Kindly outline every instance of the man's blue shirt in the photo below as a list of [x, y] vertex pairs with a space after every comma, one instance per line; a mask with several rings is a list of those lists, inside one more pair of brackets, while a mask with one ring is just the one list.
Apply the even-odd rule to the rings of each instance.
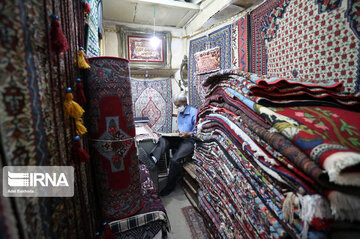
[[198, 110], [197, 109], [193, 107], [188, 105], [183, 113], [179, 113], [178, 116], [178, 128], [179, 132], [193, 132], [195, 128], [195, 123]]

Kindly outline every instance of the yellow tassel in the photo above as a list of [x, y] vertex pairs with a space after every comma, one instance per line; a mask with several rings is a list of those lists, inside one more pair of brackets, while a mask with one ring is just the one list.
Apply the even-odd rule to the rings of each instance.
[[82, 135], [86, 133], [87, 131], [86, 127], [83, 125], [83, 121], [82, 118], [78, 118], [76, 121], [76, 131], [78, 135]]
[[89, 64], [87, 63], [85, 59], [86, 55], [83, 49], [84, 48], [80, 48], [80, 50], [78, 52], [78, 67], [82, 69], [87, 69], [91, 68]]
[[83, 121], [81, 117], [85, 111], [84, 110], [79, 104], [73, 101], [73, 94], [71, 93], [72, 89], [71, 88], [67, 88], [67, 92], [65, 97], [64, 108], [65, 116], [67, 117], [71, 117], [75, 119], [76, 127], [76, 131], [78, 135], [82, 135], [86, 133], [87, 131], [86, 127], [83, 125]]
[[[79, 104], [73, 101], [73, 95], [71, 92], [67, 92], [65, 98], [64, 106], [65, 114], [66, 117], [71, 117], [76, 119], [81, 117], [85, 111], [83, 109]], [[69, 88], [68, 89], [69, 91]]]

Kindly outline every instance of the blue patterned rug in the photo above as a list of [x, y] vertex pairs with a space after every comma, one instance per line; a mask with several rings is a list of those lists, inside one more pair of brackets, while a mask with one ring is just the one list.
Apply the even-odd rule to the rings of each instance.
[[206, 78], [207, 74], [200, 75], [196, 75], [196, 71], [195, 60], [194, 54], [198, 52], [213, 48], [217, 46], [220, 48], [220, 63], [221, 69], [231, 68], [231, 25], [228, 25], [207, 35], [190, 41], [189, 58], [189, 97], [190, 105], [199, 108], [204, 102], [204, 96], [206, 93], [206, 89], [201, 84], [202, 79]]

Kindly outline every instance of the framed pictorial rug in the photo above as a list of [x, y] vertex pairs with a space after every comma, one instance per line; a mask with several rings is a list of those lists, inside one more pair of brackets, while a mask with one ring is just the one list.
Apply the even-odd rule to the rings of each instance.
[[163, 63], [164, 61], [164, 49], [165, 41], [161, 38], [160, 41], [159, 45], [155, 50], [151, 45], [151, 36], [128, 36], [127, 43], [128, 53], [128, 57], [129, 61], [134, 62], [146, 62]]
[[195, 53], [195, 60], [196, 74], [202, 74], [209, 73], [220, 70], [220, 48], [218, 47], [214, 47], [216, 48]]
[[195, 57], [196, 53], [201, 52], [218, 47], [220, 54], [220, 69], [231, 68], [231, 25], [227, 25], [207, 35], [190, 41], [189, 58], [189, 103], [196, 108], [199, 108], [204, 102], [204, 96], [206, 93], [206, 88], [202, 86], [201, 81], [207, 77], [207, 74], [198, 75], [196, 71], [196, 62]]
[[148, 31], [124, 27], [120, 27], [120, 39], [123, 51], [121, 56], [128, 59], [132, 68], [156, 68], [169, 69], [171, 64], [171, 32], [157, 32], [156, 36], [159, 40], [158, 48], [154, 49], [151, 45], [151, 40], [153, 36], [153, 31]]
[[302, 1], [276, 0], [266, 2], [251, 13], [251, 71], [257, 73], [283, 77], [301, 82], [311, 82], [315, 84], [334, 81], [343, 83], [343, 91], [351, 93], [360, 92], [360, 47], [359, 8], [354, 1]]
[[171, 132], [172, 122], [171, 113], [172, 115], [172, 107], [171, 84], [171, 79], [170, 78], [166, 79], [154, 80], [149, 80], [131, 79], [132, 98], [133, 106], [134, 117], [148, 117], [149, 119], [148, 125], [150, 126], [153, 131], [160, 132]]
[[243, 71], [248, 71], [249, 61], [248, 57], [249, 57], [248, 51], [249, 53], [248, 34], [248, 25], [249, 21], [248, 19], [248, 15], [244, 15], [246, 16], [242, 17], [236, 22], [232, 24], [232, 35], [231, 39], [232, 51], [232, 68], [238, 68]]

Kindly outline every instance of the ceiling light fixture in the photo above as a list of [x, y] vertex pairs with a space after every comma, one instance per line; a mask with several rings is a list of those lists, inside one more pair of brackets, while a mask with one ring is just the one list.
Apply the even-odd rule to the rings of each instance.
[[153, 36], [150, 40], [150, 44], [153, 49], [155, 50], [159, 47], [160, 41], [160, 40], [157, 36], [156, 38], [155, 29], [155, 5], [154, 7], [154, 11], [153, 20], [154, 24], [153, 31]]

